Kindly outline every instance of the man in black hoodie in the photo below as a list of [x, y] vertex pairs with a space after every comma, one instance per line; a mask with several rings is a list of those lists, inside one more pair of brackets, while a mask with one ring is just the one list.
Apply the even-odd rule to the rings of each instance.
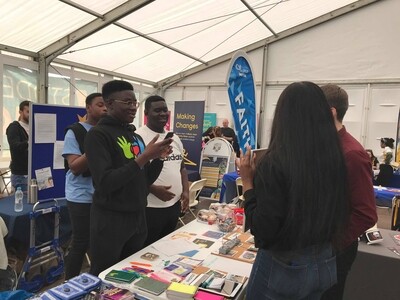
[[28, 148], [29, 126], [29, 107], [30, 101], [25, 100], [20, 103], [19, 108], [19, 116], [18, 120], [11, 123], [6, 130], [7, 139], [10, 147], [11, 160], [10, 164], [11, 174], [11, 183], [14, 189], [21, 186], [21, 190], [25, 192], [27, 191], [28, 158]]
[[125, 81], [115, 80], [105, 83], [102, 89], [103, 97], [107, 107], [107, 115], [100, 120], [88, 133], [85, 140], [85, 151], [95, 188], [91, 210], [90, 240], [91, 262], [91, 274], [95, 275], [143, 248], [147, 235], [147, 230], [145, 212], [149, 187], [157, 178], [163, 166], [163, 158], [167, 157], [172, 151], [170, 138], [157, 143], [158, 135], [146, 146], [142, 138], [134, 133], [135, 127], [131, 124], [136, 114], [138, 104], [131, 84]]

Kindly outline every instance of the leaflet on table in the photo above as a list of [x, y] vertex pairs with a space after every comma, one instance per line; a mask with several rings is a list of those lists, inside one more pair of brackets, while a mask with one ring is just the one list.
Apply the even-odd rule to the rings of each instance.
[[193, 269], [202, 263], [202, 260], [198, 260], [190, 258], [184, 257], [179, 257], [178, 259], [171, 263], [165, 266], [162, 270], [153, 272], [150, 276], [156, 279], [160, 280], [164, 282], [169, 282], [173, 281], [178, 282], [182, 281], [187, 275], [193, 271]]
[[190, 258], [188, 257], [181, 257], [174, 261], [176, 262], [173, 263], [182, 264], [180, 265], [185, 265], [193, 267], [200, 266], [203, 261], [204, 260]]
[[212, 231], [210, 230], [205, 232], [201, 235], [215, 239], [217, 239], [222, 238], [225, 234], [226, 233], [216, 231]]
[[179, 265], [179, 264], [172, 263], [164, 268], [164, 270], [166, 270], [170, 272], [179, 276], [184, 277], [190, 273], [192, 272], [193, 268], [188, 266]]
[[199, 246], [185, 239], [183, 239], [178, 243], [175, 241], [167, 239], [163, 239], [152, 245], [153, 249], [154, 248], [165, 255], [170, 256], [177, 255], [180, 253], [187, 251], [195, 250], [200, 248]]
[[190, 240], [197, 235], [196, 233], [182, 232], [178, 232], [173, 234], [169, 237], [171, 240], [181, 239], [185, 239]]

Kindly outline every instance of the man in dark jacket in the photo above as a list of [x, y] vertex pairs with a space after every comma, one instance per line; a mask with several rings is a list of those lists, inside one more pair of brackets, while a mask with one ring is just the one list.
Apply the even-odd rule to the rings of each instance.
[[138, 104], [131, 84], [125, 81], [114, 80], [105, 84], [102, 89], [103, 97], [107, 107], [107, 115], [100, 120], [88, 133], [85, 140], [85, 151], [95, 190], [91, 208], [90, 225], [91, 273], [95, 275], [115, 264], [121, 260], [142, 249], [147, 236], [147, 230], [145, 212], [149, 187], [158, 177], [163, 166], [163, 161], [172, 151], [170, 138], [157, 143], [158, 135], [146, 146], [141, 137], [134, 133], [135, 127], [131, 124], [137, 112]]
[[239, 146], [237, 138], [235, 131], [231, 128], [229, 127], [229, 123], [228, 119], [224, 118], [222, 124], [223, 125], [221, 128], [222, 137], [228, 141], [232, 146], [234, 150], [237, 155], [237, 157], [240, 157]]
[[11, 173], [11, 183], [14, 189], [21, 186], [21, 190], [25, 192], [27, 191], [28, 158], [28, 148], [29, 126], [29, 107], [30, 101], [25, 100], [20, 103], [19, 108], [19, 116], [18, 120], [11, 123], [8, 127], [6, 131], [7, 139], [10, 147], [11, 159], [10, 165]]

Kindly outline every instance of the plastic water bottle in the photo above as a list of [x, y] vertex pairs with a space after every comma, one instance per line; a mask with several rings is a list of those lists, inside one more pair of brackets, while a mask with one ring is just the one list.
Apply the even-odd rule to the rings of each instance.
[[17, 212], [21, 212], [23, 209], [23, 193], [21, 189], [21, 187], [18, 187], [16, 192], [15, 193], [15, 202], [14, 211]]

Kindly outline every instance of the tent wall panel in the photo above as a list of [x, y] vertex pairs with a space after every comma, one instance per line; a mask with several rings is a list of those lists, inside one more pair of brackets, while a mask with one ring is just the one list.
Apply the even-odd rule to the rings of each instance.
[[398, 117], [400, 105], [400, 84], [390, 85], [378, 85], [371, 85], [370, 94], [370, 106], [367, 117], [368, 123], [367, 137], [366, 140], [365, 147], [373, 149], [374, 153], [379, 154], [381, 153], [380, 142], [376, 139], [379, 137], [390, 137], [396, 140]]
[[299, 33], [270, 45], [268, 51], [268, 66], [267, 75], [268, 81], [329, 80], [366, 79], [400, 78], [400, 44], [397, 38], [400, 33], [400, 19], [398, 15], [400, 8], [400, 1], [389, 0], [377, 3]]
[[[267, 54], [267, 70], [266, 74], [267, 88], [263, 101], [264, 112], [261, 117], [262, 134], [259, 142], [262, 147], [267, 147], [269, 139], [272, 120], [276, 102], [282, 90], [289, 82], [303, 80], [315, 81], [320, 84], [335, 82], [347, 90], [351, 105], [344, 121], [347, 128], [364, 146], [379, 152], [381, 151], [376, 136], [389, 136], [395, 138], [397, 127], [397, 119], [400, 103], [393, 107], [379, 108], [376, 102], [386, 94], [390, 94], [390, 99], [394, 98], [398, 90], [391, 85], [400, 84], [400, 44], [397, 38], [400, 34], [400, 19], [397, 15], [400, 10], [400, 1], [392, 0], [387, 0], [379, 2], [278, 41], [268, 45]], [[223, 90], [229, 61], [190, 76], [179, 82], [179, 88], [187, 88], [191, 86], [212, 85], [207, 102], [207, 111], [230, 115], [228, 98], [221, 93], [213, 90]], [[254, 70], [254, 76], [257, 83], [257, 94], [259, 98], [262, 66], [263, 48], [248, 53]], [[226, 100], [227, 106], [216, 105]], [[171, 87], [167, 91], [178, 87]]]

